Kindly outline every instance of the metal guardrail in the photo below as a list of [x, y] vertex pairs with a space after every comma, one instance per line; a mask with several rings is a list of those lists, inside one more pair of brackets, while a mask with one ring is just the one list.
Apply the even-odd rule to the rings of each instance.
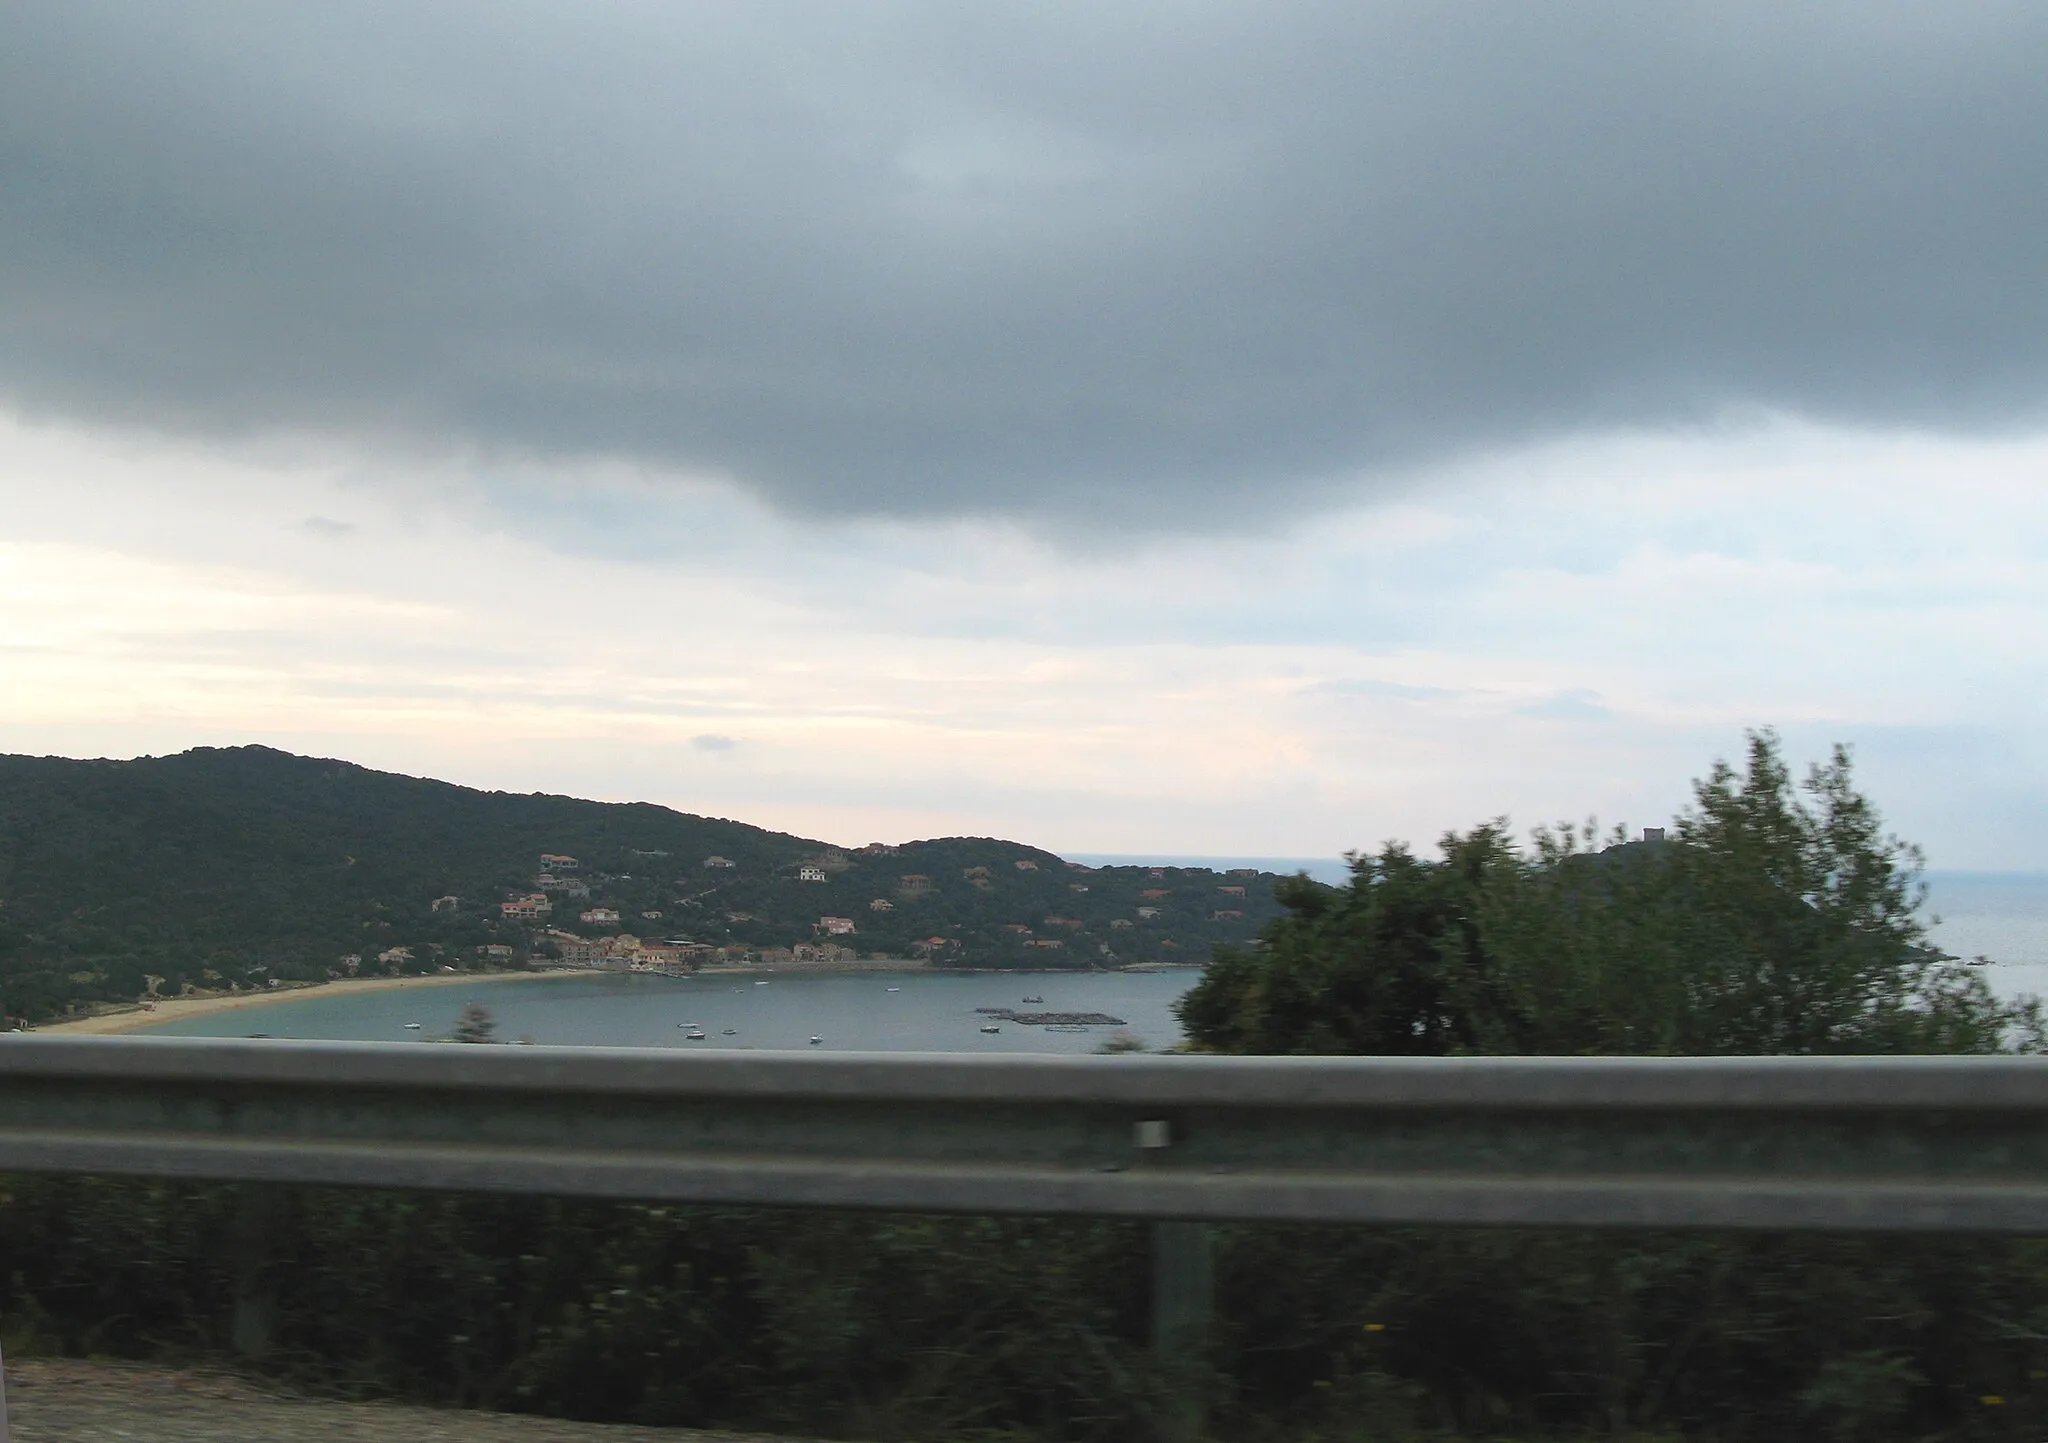
[[996, 1056], [938, 1054], [688, 1053], [667, 1050], [70, 1037], [0, 1036], [0, 1170], [81, 1172], [831, 1207], [1277, 1221], [2048, 1232], [2048, 1058], [1442, 1059]]
[[[1212, 1301], [1209, 1221], [1319, 1222], [2048, 1232], [2048, 1058], [1467, 1059], [965, 1056], [949, 1054], [690, 1053], [660, 1050], [0, 1035], [0, 1171], [53, 1171], [227, 1180], [250, 1184], [339, 1184], [799, 1206], [1148, 1217], [1153, 1221], [1153, 1347], [1176, 1390], [1159, 1422], [1162, 1437], [1183, 1443], [1202, 1434], [1202, 1352]], [[240, 1199], [234, 1341], [246, 1353], [266, 1350], [275, 1308], [267, 1251], [275, 1194], [254, 1185]]]

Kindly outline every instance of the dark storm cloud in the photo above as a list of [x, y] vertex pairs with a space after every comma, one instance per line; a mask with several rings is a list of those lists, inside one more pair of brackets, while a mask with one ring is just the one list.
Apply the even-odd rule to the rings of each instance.
[[1855, 422], [1989, 428], [2038, 420], [2048, 381], [2048, 10], [2033, 5], [1367, 6], [517, 5], [14, 5], [0, 15], [0, 394], [19, 407], [214, 433], [291, 426], [637, 460], [725, 474], [799, 510], [1188, 516], [1250, 493], [1586, 427], [1689, 420], [1752, 402]]

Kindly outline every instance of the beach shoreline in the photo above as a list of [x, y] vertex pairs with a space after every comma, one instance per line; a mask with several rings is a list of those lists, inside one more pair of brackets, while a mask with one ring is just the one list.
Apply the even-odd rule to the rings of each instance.
[[571, 974], [524, 971], [506, 971], [418, 976], [338, 979], [322, 983], [224, 995], [159, 999], [153, 1011], [136, 1004], [83, 1017], [40, 1025], [33, 1030], [39, 1034], [112, 1035], [136, 1031], [178, 1019], [257, 1008], [316, 997], [493, 983], [507, 980]]
[[[345, 978], [255, 992], [159, 999], [152, 1010], [133, 1003], [89, 1015], [43, 1024], [33, 1029], [36, 1033], [72, 1035], [117, 1035], [145, 1030], [170, 1021], [269, 1006], [314, 998], [521, 980], [618, 974], [602, 968], [559, 967], [543, 969], [393, 977]], [[705, 975], [780, 975], [859, 971], [922, 972], [937, 970], [918, 960], [876, 960], [859, 964], [813, 963], [771, 966], [740, 964], [708, 966], [699, 970]]]
[[[597, 975], [657, 975], [614, 972], [603, 968], [558, 967], [543, 969], [393, 977], [346, 978], [256, 992], [160, 999], [150, 1011], [135, 1003], [76, 1018], [43, 1024], [34, 1032], [55, 1035], [118, 1035], [139, 1032], [176, 1020], [262, 1008], [290, 1002], [347, 995]], [[691, 975], [764, 977], [864, 973], [920, 973], [936, 975], [1027, 975], [1019, 969], [934, 966], [917, 959], [867, 959], [853, 963], [714, 964]], [[1182, 970], [1178, 963], [1127, 968], [1131, 972]], [[1068, 969], [1043, 969], [1048, 975]]]

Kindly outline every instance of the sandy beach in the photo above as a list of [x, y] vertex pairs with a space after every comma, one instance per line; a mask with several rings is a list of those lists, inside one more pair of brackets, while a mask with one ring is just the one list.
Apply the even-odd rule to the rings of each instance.
[[257, 992], [160, 1000], [153, 1011], [138, 1006], [40, 1026], [35, 1031], [46, 1034], [114, 1034], [131, 1032], [180, 1018], [269, 1006], [318, 996], [476, 985], [572, 973], [509, 972], [349, 979]]
[[[47, 1034], [117, 1034], [141, 1030], [176, 1019], [255, 1008], [325, 996], [471, 985], [535, 978], [590, 975], [599, 969], [558, 968], [541, 971], [516, 971], [419, 976], [356, 978], [234, 994], [160, 999], [153, 1011], [132, 1004], [90, 1016], [39, 1025], [35, 1030]], [[700, 970], [707, 975], [743, 974], [770, 976], [786, 973], [822, 973], [852, 971], [937, 971], [919, 960], [892, 959], [857, 963], [806, 963], [713, 965]]]

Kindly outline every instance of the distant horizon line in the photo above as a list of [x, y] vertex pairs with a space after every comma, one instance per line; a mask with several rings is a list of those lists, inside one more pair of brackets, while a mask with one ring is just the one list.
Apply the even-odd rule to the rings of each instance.
[[[1305, 870], [1318, 880], [1343, 879], [1349, 871], [1342, 855], [1329, 857], [1214, 853], [1188, 853], [1184, 854], [1143, 852], [1121, 853], [1059, 851], [1055, 853], [1068, 861], [1097, 865], [1201, 866], [1216, 870], [1253, 866], [1262, 871], [1289, 873]], [[1928, 867], [1920, 874], [1927, 879], [1963, 879], [2027, 881], [2048, 881], [2048, 869], [2013, 869], [1970, 867]]]

